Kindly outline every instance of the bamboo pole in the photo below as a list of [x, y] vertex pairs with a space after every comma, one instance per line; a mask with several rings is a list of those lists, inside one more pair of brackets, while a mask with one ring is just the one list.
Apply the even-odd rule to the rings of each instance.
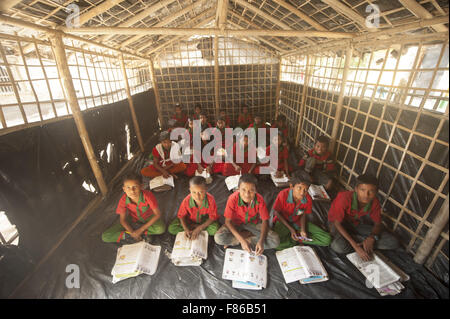
[[275, 30], [253, 29], [240, 30], [226, 29], [222, 30], [217, 28], [179, 28], [157, 27], [134, 28], [132, 27], [87, 27], [73, 28], [61, 27], [61, 30], [66, 34], [86, 34], [97, 35], [104, 34], [109, 35], [113, 34], [118, 35], [178, 35], [191, 36], [196, 35], [219, 36], [223, 36], [227, 37], [232, 36], [270, 36], [293, 37], [318, 37], [336, 39], [346, 39], [356, 37], [357, 33], [345, 32], [324, 31], [308, 30]]
[[215, 114], [216, 118], [218, 117], [220, 109], [220, 98], [219, 77], [219, 60], [218, 53], [219, 55], [218, 44], [218, 38], [219, 37], [215, 36], [213, 46], [214, 44], [214, 69], [215, 89]]
[[121, 68], [127, 96], [130, 110], [131, 111], [132, 119], [134, 127], [140, 148], [140, 149], [143, 153], [144, 150], [144, 145], [141, 133], [134, 106], [134, 104], [131, 93], [127, 75], [124, 61], [123, 54], [120, 55]]
[[276, 89], [275, 100], [275, 120], [278, 116], [280, 103], [279, 104], [280, 96], [281, 79], [282, 63], [282, 59], [280, 55], [279, 58], [279, 62], [278, 77]]
[[157, 82], [156, 76], [154, 68], [153, 59], [150, 59], [149, 61], [151, 78], [152, 78], [153, 85], [155, 96], [156, 104], [158, 115], [160, 126], [161, 127], [163, 127], [163, 119], [162, 115], [160, 101], [160, 97]]
[[78, 102], [69, 68], [67, 63], [66, 54], [64, 48], [64, 44], [61, 35], [52, 35], [50, 37], [57, 66], [60, 75], [62, 79], [63, 87], [67, 97], [69, 106], [70, 106], [83, 146], [101, 192], [103, 196], [106, 196], [108, 190], [94, 152], [84, 121]]
[[437, 215], [434, 219], [431, 227], [428, 231], [424, 239], [418, 249], [414, 257], [414, 261], [419, 264], [423, 264], [430, 253], [441, 232], [447, 223], [449, 219], [449, 197], [448, 194]]
[[309, 54], [307, 57], [305, 69], [305, 75], [304, 84], [302, 92], [301, 102], [299, 112], [298, 124], [297, 129], [296, 137], [295, 141], [295, 145], [298, 146], [300, 138], [301, 131], [303, 119], [303, 115], [305, 107], [306, 100], [307, 88], [309, 80], [310, 72], [310, 62], [311, 60]]
[[331, 135], [330, 148], [330, 152], [333, 152], [336, 143], [336, 139], [338, 134], [338, 130], [342, 111], [346, 84], [347, 82], [348, 74], [350, 63], [353, 53], [353, 46], [347, 47], [344, 65], [343, 78], [342, 76], [341, 88], [336, 107], [336, 111]]

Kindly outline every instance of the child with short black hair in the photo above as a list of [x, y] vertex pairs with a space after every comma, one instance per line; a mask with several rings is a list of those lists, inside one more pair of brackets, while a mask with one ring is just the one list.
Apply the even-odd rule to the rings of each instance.
[[172, 154], [176, 154], [177, 158], [181, 160], [181, 152], [179, 144], [175, 142], [170, 140], [170, 136], [169, 132], [165, 131], [160, 133], [159, 143], [153, 149], [150, 158], [154, 163], [146, 167], [141, 170], [141, 174], [144, 176], [153, 178], [162, 175], [165, 179], [172, 175], [183, 172], [187, 168], [186, 164], [182, 162], [174, 163], [171, 158]]
[[180, 104], [176, 104], [175, 107], [175, 112], [172, 116], [171, 119], [175, 121], [174, 122], [173, 128], [181, 127], [183, 128], [186, 126], [188, 118], [186, 113], [185, 112], [184, 113]]
[[243, 250], [250, 252], [252, 251], [251, 245], [255, 245], [255, 255], [261, 255], [265, 249], [276, 248], [279, 244], [279, 237], [275, 232], [269, 229], [269, 214], [263, 197], [257, 193], [256, 187], [257, 181], [256, 177], [250, 174], [245, 174], [240, 177], [238, 190], [229, 196], [224, 213], [225, 223], [217, 232], [214, 238], [216, 243], [226, 247], [240, 244]]
[[237, 126], [243, 129], [245, 129], [252, 123], [254, 119], [252, 115], [249, 112], [249, 108], [246, 106], [244, 106], [241, 111], [241, 112], [238, 117], [238, 124]]
[[328, 219], [333, 239], [331, 243], [331, 247], [335, 252], [345, 254], [356, 251], [360, 258], [366, 261], [371, 260], [374, 249], [396, 249], [398, 246], [398, 241], [393, 235], [383, 229], [381, 221], [381, 206], [376, 196], [378, 189], [378, 181], [376, 177], [370, 174], [362, 174], [357, 178], [356, 185], [353, 191], [348, 191], [340, 192], [332, 203], [328, 215]]
[[327, 191], [333, 187], [333, 178], [335, 171], [335, 166], [332, 157], [332, 153], [328, 149], [330, 142], [329, 138], [325, 136], [319, 136], [316, 141], [313, 148], [308, 151], [299, 162], [298, 166], [302, 169], [296, 172], [296, 175], [309, 179], [311, 183], [316, 184], [323, 185]]
[[124, 176], [122, 190], [126, 193], [120, 199], [115, 213], [120, 216], [120, 220], [102, 234], [102, 240], [105, 242], [120, 242], [124, 240], [134, 239], [136, 241], [142, 240], [143, 235], [147, 240], [150, 235], [157, 235], [165, 232], [165, 225], [155, 197], [152, 192], [142, 188], [141, 176], [135, 173]]
[[272, 123], [271, 128], [278, 128], [279, 132], [282, 134], [286, 142], [288, 141], [288, 128], [286, 122], [286, 117], [283, 115], [278, 115], [278, 116], [275, 122]]
[[221, 110], [219, 113], [219, 117], [223, 119], [225, 123], [226, 128], [227, 127], [230, 127], [231, 123], [230, 119], [229, 118], [226, 114], [225, 110]]
[[217, 208], [213, 195], [207, 192], [206, 185], [206, 180], [200, 176], [195, 176], [189, 180], [189, 186], [190, 194], [185, 197], [181, 204], [177, 214], [177, 218], [172, 221], [168, 228], [170, 234], [175, 235], [182, 231], [185, 231], [186, 236], [191, 239], [196, 239], [201, 232], [201, 231], [206, 230], [210, 236], [214, 236], [219, 228]]
[[[290, 179], [290, 187], [283, 190], [277, 196], [273, 209], [275, 213], [273, 220], [274, 230], [280, 237], [280, 245], [275, 249], [280, 250], [294, 246], [302, 243], [310, 245], [327, 246], [331, 243], [331, 236], [319, 227], [312, 223], [307, 221], [307, 215], [312, 214], [312, 199], [308, 192], [310, 184], [307, 180], [296, 177]], [[305, 238], [309, 238], [313, 241], [305, 241]]]

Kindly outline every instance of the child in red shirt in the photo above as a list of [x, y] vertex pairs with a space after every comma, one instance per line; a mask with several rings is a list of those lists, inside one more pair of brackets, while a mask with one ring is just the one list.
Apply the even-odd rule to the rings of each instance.
[[187, 115], [183, 112], [182, 108], [178, 103], [175, 107], [175, 114], [172, 115], [171, 119], [175, 120], [175, 122], [173, 126], [173, 128], [182, 127], [182, 128], [186, 126], [186, 123], [188, 119]]
[[223, 119], [225, 123], [226, 128], [227, 127], [230, 127], [231, 123], [230, 119], [229, 119], [224, 110], [221, 110], [219, 113], [219, 117]]
[[153, 148], [152, 153], [149, 158], [153, 160], [153, 164], [146, 167], [141, 170], [141, 174], [144, 176], [153, 178], [161, 175], [165, 178], [178, 173], [182, 172], [187, 168], [186, 164], [182, 162], [176, 163], [172, 162], [171, 157], [171, 152], [173, 147], [181, 161], [181, 153], [179, 145], [175, 142], [170, 140], [170, 135], [166, 130], [160, 134], [160, 143]]
[[320, 136], [316, 141], [313, 148], [308, 151], [299, 162], [298, 166], [302, 169], [295, 173], [304, 178], [309, 178], [311, 183], [323, 185], [329, 191], [333, 185], [333, 177], [335, 170], [335, 166], [332, 157], [332, 153], [328, 151], [329, 143], [329, 139], [325, 136]]
[[[278, 166], [271, 169], [275, 171], [275, 177], [280, 178], [285, 174], [289, 179], [290, 175], [291, 170], [292, 172], [292, 167], [288, 163], [289, 152], [283, 136], [280, 132], [277, 136], [275, 136], [273, 140], [273, 144], [277, 143], [278, 147]], [[259, 164], [255, 169], [255, 174], [260, 174], [261, 167], [268, 167], [270, 163]], [[266, 149], [266, 157], [270, 156], [271, 148], [270, 144]]]
[[285, 141], [287, 142], [288, 140], [288, 128], [286, 124], [286, 117], [283, 115], [279, 115], [274, 123], [272, 123], [271, 128], [278, 128], [279, 132], [283, 135]]
[[[311, 245], [328, 246], [331, 241], [331, 236], [320, 228], [312, 223], [307, 221], [307, 215], [311, 214], [312, 210], [312, 199], [308, 193], [308, 189], [310, 185], [308, 181], [293, 177], [290, 181], [290, 188], [285, 189], [280, 192], [277, 197], [273, 208], [275, 215], [273, 219], [274, 231], [280, 236], [280, 245], [275, 249], [280, 250], [294, 246], [302, 243]], [[298, 237], [309, 238], [313, 241], [304, 241]]]
[[253, 121], [253, 116], [250, 114], [247, 106], [245, 106], [242, 108], [242, 112], [239, 114], [238, 119], [238, 127], [240, 127], [243, 129], [247, 128]]
[[136, 174], [128, 174], [123, 180], [123, 190], [125, 194], [120, 199], [115, 213], [120, 216], [120, 220], [102, 234], [102, 240], [105, 242], [118, 242], [125, 240], [133, 239], [139, 242], [143, 237], [165, 233], [165, 226], [155, 197], [151, 191], [143, 190], [140, 176]]
[[356, 251], [360, 258], [366, 261], [372, 259], [373, 249], [396, 249], [398, 246], [398, 241], [393, 235], [382, 229], [381, 216], [381, 207], [376, 195], [378, 191], [378, 181], [375, 176], [368, 174], [363, 174], [358, 177], [354, 191], [348, 191], [340, 192], [332, 203], [328, 215], [328, 219], [333, 239], [331, 247], [336, 253], [347, 254]]
[[248, 174], [243, 174], [239, 181], [238, 191], [229, 196], [224, 213], [225, 223], [217, 232], [214, 238], [216, 243], [226, 247], [240, 244], [243, 250], [250, 252], [252, 251], [252, 245], [256, 246], [254, 251], [256, 255], [261, 255], [265, 249], [276, 248], [279, 244], [279, 237], [275, 232], [269, 229], [269, 214], [264, 200], [262, 196], [256, 192], [256, 185], [257, 181], [255, 176]]
[[249, 152], [253, 152], [256, 154], [256, 148], [254, 144], [249, 144], [249, 140], [247, 135], [244, 135], [240, 141], [236, 142], [233, 146], [232, 151], [234, 159], [231, 160], [231, 163], [224, 163], [223, 168], [223, 176], [229, 176], [243, 174], [247, 173], [252, 174], [254, 169], [256, 168], [256, 155], [255, 157], [255, 163], [249, 163]]
[[168, 228], [170, 234], [175, 235], [184, 230], [188, 238], [193, 240], [197, 238], [201, 231], [206, 230], [210, 236], [214, 236], [219, 228], [217, 209], [214, 197], [206, 191], [206, 180], [200, 176], [195, 176], [189, 180], [189, 187], [190, 193], [182, 202], [178, 211], [177, 218], [172, 221]]

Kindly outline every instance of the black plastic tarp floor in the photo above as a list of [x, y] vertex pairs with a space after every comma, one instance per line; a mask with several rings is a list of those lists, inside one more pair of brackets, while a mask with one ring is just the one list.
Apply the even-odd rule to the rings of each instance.
[[[100, 234], [118, 218], [114, 211], [122, 193], [120, 182], [117, 182], [110, 194], [97, 209], [82, 221], [48, 260], [20, 289], [15, 297], [22, 298], [187, 298], [192, 299], [217, 298], [381, 298], [376, 290], [367, 288], [364, 277], [349, 262], [345, 256], [338, 256], [328, 248], [319, 247], [315, 248], [330, 276], [330, 281], [300, 286], [298, 282], [286, 284], [280, 271], [274, 250], [267, 250], [263, 253], [268, 257], [268, 287], [262, 291], [240, 290], [231, 287], [231, 281], [221, 279], [224, 256], [224, 248], [217, 246], [211, 237], [208, 250], [208, 259], [199, 267], [175, 267], [163, 251], [171, 251], [175, 237], [167, 233], [152, 238], [151, 243], [163, 246], [156, 274], [151, 276], [143, 275], [114, 284], [111, 281], [111, 272], [119, 245], [103, 243]], [[384, 255], [410, 275], [411, 279], [405, 283], [406, 288], [399, 296], [383, 298], [449, 298], [448, 287], [435, 278], [432, 274], [422, 266], [415, 264], [410, 254], [401, 249], [394, 251], [383, 251]], [[188, 194], [188, 179], [180, 176], [174, 189], [168, 192], [155, 194], [167, 225], [175, 217], [180, 202]], [[217, 176], [208, 187], [208, 191], [215, 196], [222, 223], [223, 213], [229, 193], [221, 176]], [[272, 206], [279, 190], [269, 181], [261, 181], [258, 186], [258, 191], [266, 200], [268, 207]], [[67, 275], [66, 267], [71, 264], [78, 265], [80, 270], [80, 288], [66, 288]], [[326, 221], [328, 204], [314, 202], [312, 221], [320, 224]], [[136, 157], [128, 170], [137, 170], [143, 165], [144, 157]]]

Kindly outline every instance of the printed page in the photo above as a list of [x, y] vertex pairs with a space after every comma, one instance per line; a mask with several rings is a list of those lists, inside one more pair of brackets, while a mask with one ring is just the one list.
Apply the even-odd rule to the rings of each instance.
[[190, 242], [192, 242], [190, 252], [190, 256], [205, 259], [207, 259], [208, 241], [208, 235], [207, 231], [202, 231], [197, 238], [193, 241]]
[[142, 242], [143, 244], [142, 248], [142, 252], [140, 255], [138, 265], [138, 270], [143, 273], [150, 275], [152, 275], [156, 272], [159, 260], [160, 253], [161, 249], [161, 246], [157, 246], [151, 245], [143, 241]]
[[311, 184], [308, 190], [308, 192], [313, 199], [325, 199], [330, 200], [330, 198], [323, 185], [317, 185]]
[[239, 180], [241, 175], [234, 175], [226, 178], [225, 181], [227, 187], [230, 191], [238, 187]]
[[374, 286], [376, 288], [381, 288], [400, 280], [400, 276], [397, 274], [385, 263], [375, 254], [373, 260], [365, 262], [360, 258], [356, 252], [349, 254], [346, 256]]
[[192, 241], [185, 236], [185, 232], [183, 231], [184, 232], [179, 232], [176, 236], [174, 245], [171, 256], [172, 259], [186, 258], [190, 258], [191, 256], [191, 251]]
[[241, 289], [258, 290], [262, 290], [263, 287], [254, 283], [250, 282], [239, 281], [233, 280], [232, 283], [232, 287], [234, 288]]
[[149, 185], [150, 190], [154, 189], [163, 185], [164, 185], [164, 179], [162, 175], [157, 177], [156, 177], [150, 180]]
[[174, 187], [174, 180], [173, 176], [169, 176], [168, 178], [163, 178], [163, 183], [164, 185], [168, 185], [172, 187]]
[[224, 279], [242, 281], [249, 281], [266, 288], [267, 278], [267, 258], [264, 256], [256, 256], [243, 250], [235, 249], [226, 249], [225, 259], [222, 277]]
[[275, 173], [271, 173], [271, 177], [273, 182], [276, 184], [280, 184], [289, 182], [289, 181], [288, 177], [284, 174], [283, 175], [281, 178], [277, 178], [275, 177]]
[[295, 246], [294, 248], [299, 258], [301, 263], [305, 269], [305, 273], [308, 274], [308, 277], [327, 276], [327, 273], [318, 257], [315, 253], [312, 247], [306, 246]]
[[125, 245], [119, 248], [116, 257], [116, 261], [111, 273], [112, 275], [119, 276], [127, 275], [136, 273], [138, 271], [137, 266], [139, 255], [141, 251], [142, 246], [141, 242], [133, 244]]
[[206, 170], [206, 169], [201, 172], [203, 173], [198, 173], [196, 169], [195, 174], [195, 176], [201, 176], [205, 178], [206, 179], [210, 178], [211, 176]]
[[276, 256], [286, 283], [289, 283], [303, 279], [308, 277], [306, 273], [302, 264], [301, 264], [296, 252], [293, 248], [288, 248], [281, 251], [276, 251]]

